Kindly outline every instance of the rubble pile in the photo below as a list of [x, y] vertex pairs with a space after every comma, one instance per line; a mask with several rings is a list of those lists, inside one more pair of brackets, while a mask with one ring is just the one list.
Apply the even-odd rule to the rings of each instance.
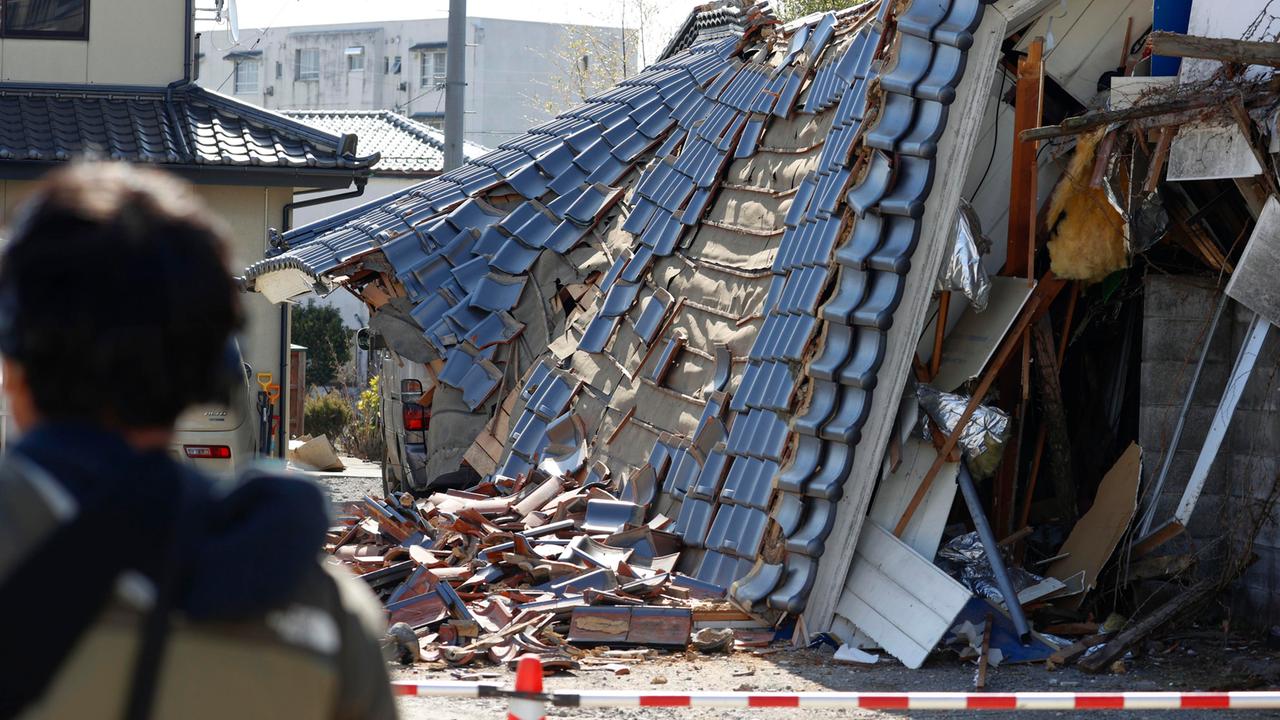
[[659, 513], [646, 521], [646, 506], [622, 500], [607, 474], [551, 475], [538, 471], [525, 481], [498, 477], [465, 490], [451, 490], [416, 501], [409, 493], [388, 500], [372, 497], [339, 506], [338, 524], [330, 531], [328, 551], [370, 585], [385, 604], [397, 655], [402, 661], [441, 662], [458, 667], [480, 661], [505, 664], [527, 654], [537, 654], [548, 670], [567, 669], [604, 658], [613, 663], [643, 657], [657, 647], [681, 650], [690, 645], [705, 652], [766, 647], [778, 634], [763, 620], [745, 613], [726, 600], [726, 589], [675, 571], [682, 547], [679, 537], [665, 530], [673, 521]]
[[[1280, 250], [1280, 182], [1275, 173], [1280, 57], [1265, 6], [1232, 3], [1233, 39], [1182, 35], [1149, 3], [1077, 3], [1066, 32], [1042, 3], [888, 0], [782, 22], [765, 4], [725, 0], [697, 8], [663, 56], [640, 73], [464, 166], [369, 207], [289, 232], [276, 254], [246, 270], [246, 283], [276, 301], [297, 289], [342, 285], [366, 302], [386, 359], [423, 377], [399, 388], [403, 406], [448, 421], [398, 432], [424, 459], [395, 469], [398, 496], [347, 506], [330, 548], [381, 594], [405, 657], [456, 664], [540, 654], [549, 668], [583, 662], [585, 647], [695, 647], [708, 652], [772, 642], [794, 631], [797, 644], [829, 641], [842, 661], [867, 662], [875, 648], [916, 669], [942, 644], [987, 665], [1033, 661], [1107, 671], [1154, 632], [1232, 587], [1248, 608], [1273, 608], [1280, 545], [1261, 529], [1276, 521], [1274, 412], [1278, 400], [1265, 344], [1280, 316], [1273, 272]], [[1180, 20], [1187, 33], [1214, 30], [1218, 5], [1201, 1]], [[455, 473], [484, 478], [466, 490], [438, 490]]]

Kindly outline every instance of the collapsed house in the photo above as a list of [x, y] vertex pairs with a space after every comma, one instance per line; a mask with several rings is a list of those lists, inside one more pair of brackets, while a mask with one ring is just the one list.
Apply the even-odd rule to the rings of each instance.
[[[695, 626], [791, 628], [797, 643], [825, 634], [850, 645], [879, 646], [914, 668], [956, 627], [998, 627], [1006, 659], [1070, 658], [1115, 637], [1091, 662], [1117, 658], [1132, 641], [1081, 607], [1104, 584], [1118, 592], [1143, 579], [1196, 581], [1166, 612], [1175, 614], [1245, 571], [1237, 553], [1227, 559], [1234, 572], [1198, 580], [1190, 553], [1159, 554], [1199, 536], [1187, 530], [1208, 469], [1179, 474], [1141, 458], [1179, 456], [1154, 408], [1183, 378], [1148, 377], [1148, 348], [1178, 359], [1210, 342], [1180, 344], [1142, 321], [1144, 285], [1169, 296], [1160, 279], [1138, 272], [1136, 259], [1231, 274], [1230, 296], [1265, 319], [1246, 323], [1247, 378], [1266, 334], [1275, 295], [1251, 277], [1269, 262], [1262, 201], [1275, 185], [1267, 156], [1248, 185], [1186, 168], [1216, 141], [1182, 136], [1178, 125], [1237, 106], [1204, 102], [1191, 116], [1134, 69], [1147, 64], [1152, 4], [1043, 0], [884, 0], [781, 24], [767, 6], [725, 1], [698, 8], [650, 68], [455, 171], [283, 235], [279, 253], [247, 269], [246, 283], [275, 302], [338, 284], [370, 305], [372, 327], [398, 359], [427, 369], [429, 476], [470, 468], [482, 478], [470, 488], [350, 505], [332, 548], [385, 595], [392, 621], [406, 622], [435, 654], [456, 662], [562, 650], [539, 632], [567, 629], [569, 642], [684, 645]], [[1269, 82], [1217, 73], [1193, 86], [1201, 94], [1237, 97], [1248, 156], [1278, 99]], [[1026, 611], [1039, 609], [1059, 633], [1088, 636], [1074, 644], [1034, 632]], [[1271, 389], [1249, 398], [1273, 425]], [[1109, 562], [1122, 544], [1126, 569], [1151, 564], [1138, 579]]]

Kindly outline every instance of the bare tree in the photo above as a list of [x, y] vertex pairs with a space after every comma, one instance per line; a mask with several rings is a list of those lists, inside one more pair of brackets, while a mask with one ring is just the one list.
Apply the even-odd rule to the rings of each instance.
[[650, 32], [656, 4], [653, 0], [630, 0], [624, 10], [626, 26], [621, 28], [583, 25], [564, 26], [565, 39], [550, 51], [547, 58], [555, 69], [548, 80], [535, 86], [527, 96], [534, 108], [554, 116], [582, 103], [586, 98], [610, 88], [637, 71], [641, 64], [640, 52], [645, 32]]
[[782, 0], [779, 9], [779, 14], [785, 22], [814, 13], [819, 12], [834, 11], [862, 4], [868, 0]]

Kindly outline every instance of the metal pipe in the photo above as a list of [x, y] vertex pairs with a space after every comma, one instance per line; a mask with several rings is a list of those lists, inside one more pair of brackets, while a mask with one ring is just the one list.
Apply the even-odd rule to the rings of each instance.
[[974, 482], [964, 462], [960, 462], [957, 479], [961, 492], [987, 556], [998, 586], [1005, 600], [1005, 605], [1012, 619], [1020, 641], [1024, 645], [1028, 643], [1030, 636], [1030, 627], [1018, 599], [1017, 594], [1000, 551], [1000, 548], [985, 514]]
[[195, 15], [194, 0], [185, 0], [184, 36], [183, 82], [189, 82], [193, 80], [192, 68], [193, 64], [194, 27]]
[[450, 0], [448, 20], [446, 85], [445, 98], [445, 134], [444, 167], [446, 172], [459, 167], [463, 162], [463, 147], [465, 87], [466, 0]]
[[[277, 453], [282, 459], [286, 457], [287, 449], [287, 430], [286, 423], [289, 394], [288, 389], [288, 367], [290, 356], [289, 330], [290, 320], [290, 305], [283, 301], [280, 308], [279, 331], [279, 377], [280, 393], [279, 397], [281, 422], [277, 430]], [[367, 177], [358, 177], [354, 179], [355, 189], [351, 191], [287, 203], [282, 208], [281, 236], [291, 228], [293, 211], [297, 208], [313, 206], [340, 200], [363, 196], [367, 183]]]
[[1199, 359], [1190, 381], [1174, 430], [1166, 448], [1159, 473], [1153, 485], [1147, 491], [1146, 505], [1138, 529], [1137, 537], [1144, 537], [1150, 532], [1159, 498], [1173, 459], [1176, 453], [1193, 397], [1220, 319], [1228, 301], [1228, 297], [1224, 292], [1220, 298], [1207, 334], [1204, 338]]

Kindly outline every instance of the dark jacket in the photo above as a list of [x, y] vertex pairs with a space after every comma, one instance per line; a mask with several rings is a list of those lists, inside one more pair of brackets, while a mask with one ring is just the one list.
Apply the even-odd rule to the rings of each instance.
[[319, 558], [329, 517], [322, 493], [308, 481], [257, 472], [221, 485], [161, 452], [136, 453], [117, 435], [87, 427], [47, 424], [26, 435], [0, 462], [0, 624], [6, 640], [0, 646], [0, 717], [120, 718], [136, 681], [135, 664], [147, 619], [167, 618], [151, 699], [155, 718], [393, 718], [395, 714], [384, 663], [374, 638], [382, 633], [384, 615], [368, 587]]

